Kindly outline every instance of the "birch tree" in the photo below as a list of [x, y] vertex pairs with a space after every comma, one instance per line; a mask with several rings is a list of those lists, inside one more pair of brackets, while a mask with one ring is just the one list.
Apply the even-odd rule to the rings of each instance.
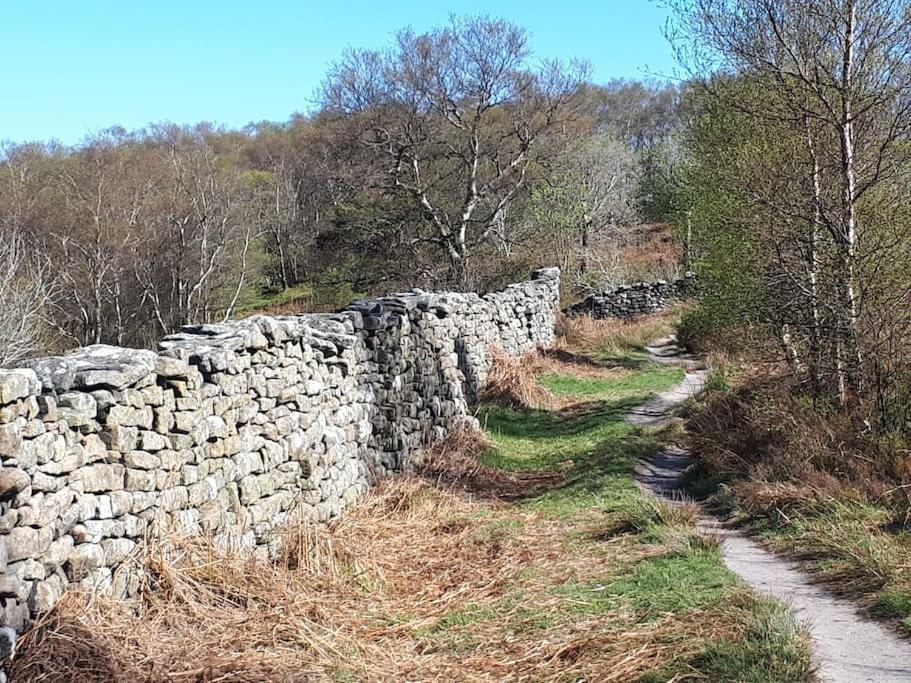
[[[756, 79], [766, 90], [766, 97], [754, 103], [727, 100], [728, 106], [774, 125], [784, 125], [801, 135], [806, 143], [801, 157], [803, 205], [792, 194], [755, 196], [757, 203], [776, 214], [779, 223], [797, 218], [804, 224], [805, 273], [793, 281], [812, 310], [809, 335], [811, 366], [817, 375], [825, 364], [834, 366], [837, 392], [843, 403], [864, 392], [863, 365], [872, 352], [861, 328], [866, 300], [861, 275], [866, 263], [888, 257], [883, 236], [887, 231], [880, 216], [863, 219], [864, 202], [887, 186], [895, 186], [908, 171], [908, 137], [911, 132], [911, 4], [906, 0], [686, 0], [669, 2], [677, 18], [670, 31], [683, 62], [695, 72], [718, 74], [701, 82], [707, 92], [724, 95], [717, 82], [733, 76]], [[835, 284], [833, 295], [824, 297], [820, 288], [822, 237], [833, 247], [837, 260], [832, 273]], [[823, 317], [828, 319], [828, 329], [823, 330]], [[822, 348], [830, 340], [831, 350]]]

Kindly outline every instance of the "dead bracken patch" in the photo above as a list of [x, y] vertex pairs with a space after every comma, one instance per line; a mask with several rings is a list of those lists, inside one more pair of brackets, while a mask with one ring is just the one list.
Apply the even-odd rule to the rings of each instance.
[[542, 471], [510, 472], [486, 465], [477, 458], [493, 445], [484, 432], [465, 421], [453, 429], [448, 436], [425, 451], [423, 462], [417, 469], [418, 473], [440, 487], [450, 487], [483, 497], [508, 501], [530, 497], [552, 486], [562, 483], [565, 479], [563, 471]]
[[495, 347], [491, 352], [492, 365], [488, 374], [486, 386], [481, 395], [483, 401], [517, 409], [534, 408], [538, 409], [557, 407], [558, 399], [537, 381], [545, 365], [545, 357], [540, 351], [534, 351], [519, 357], [509, 356]]
[[[635, 616], [617, 612], [576, 621], [561, 615], [554, 590], [568, 581], [586, 580], [602, 569], [598, 553], [582, 553], [568, 545], [569, 527], [529, 512], [518, 513], [501, 504], [482, 504], [451, 488], [441, 491], [417, 476], [384, 482], [347, 516], [328, 525], [294, 526], [287, 530], [287, 551], [280, 562], [253, 561], [218, 553], [202, 539], [152, 547], [145, 560], [147, 579], [140, 598], [126, 602], [87, 593], [71, 593], [23, 639], [12, 669], [13, 681], [301, 681], [351, 677], [358, 680], [494, 680], [553, 679], [566, 674], [596, 676], [601, 680], [624, 680], [621, 675], [681, 651], [666, 644], [696, 624], [667, 619], [646, 629], [615, 633], [617, 625]], [[479, 611], [492, 617], [473, 624], [469, 635], [453, 628], [452, 636], [473, 644], [448, 642], [441, 629], [448, 615]], [[533, 611], [550, 616], [553, 624], [511, 632], [508, 624], [521, 624]], [[523, 600], [509, 601], [510, 586], [518, 586]]]
[[670, 333], [680, 314], [680, 310], [674, 309], [651, 315], [625, 319], [596, 319], [589, 316], [568, 316], [560, 313], [557, 320], [558, 348], [587, 349], [616, 353], [639, 349], [651, 342]]

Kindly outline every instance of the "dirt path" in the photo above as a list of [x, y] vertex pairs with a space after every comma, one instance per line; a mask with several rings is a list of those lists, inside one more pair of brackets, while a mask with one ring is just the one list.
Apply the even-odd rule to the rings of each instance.
[[[723, 559], [728, 567], [758, 591], [770, 594], [791, 604], [798, 616], [809, 624], [819, 680], [843, 683], [911, 681], [911, 645], [882, 626], [863, 617], [851, 602], [833, 596], [812, 583], [808, 576], [737, 531], [724, 528], [717, 519], [707, 515], [701, 524], [703, 531], [720, 536]], [[630, 423], [646, 426], [662, 425], [672, 420], [671, 413], [675, 406], [701, 391], [707, 374], [697, 359], [682, 354], [671, 337], [654, 343], [648, 350], [654, 361], [684, 365], [687, 371], [685, 379], [677, 386], [631, 412], [627, 419]], [[644, 459], [636, 470], [639, 482], [659, 494], [672, 499], [681, 497], [680, 482], [683, 472], [693, 460], [688, 449], [673, 447]]]

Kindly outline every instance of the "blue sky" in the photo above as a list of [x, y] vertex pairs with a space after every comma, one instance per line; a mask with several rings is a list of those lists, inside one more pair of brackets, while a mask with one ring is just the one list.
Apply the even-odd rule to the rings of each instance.
[[409, 25], [418, 30], [445, 23], [449, 14], [485, 14], [509, 19], [530, 30], [534, 53], [542, 57], [580, 57], [592, 63], [594, 81], [668, 73], [674, 68], [670, 50], [661, 33], [666, 13], [649, 0], [465, 0], [455, 3], [370, 0], [318, 2], [275, 0], [0, 0], [0, 44], [3, 48], [2, 97], [0, 108], [0, 139], [21, 141], [56, 139], [68, 144], [78, 143], [86, 134], [117, 124], [133, 130], [153, 121], [192, 123], [205, 120], [234, 127], [261, 120], [286, 120], [294, 111], [307, 111], [326, 69], [345, 47], [378, 47], [387, 44], [395, 30]]

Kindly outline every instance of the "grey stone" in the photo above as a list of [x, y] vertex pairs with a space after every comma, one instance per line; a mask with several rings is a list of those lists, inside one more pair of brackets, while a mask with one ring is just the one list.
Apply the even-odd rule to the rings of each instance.
[[29, 607], [32, 613], [41, 614], [48, 612], [55, 606], [62, 596], [65, 588], [64, 580], [59, 576], [55, 574], [42, 581], [36, 582], [33, 586], [30, 594], [28, 600]]
[[46, 552], [41, 555], [38, 559], [46, 566], [54, 568], [63, 564], [68, 558], [74, 546], [74, 538], [68, 534], [53, 541]]
[[104, 562], [104, 551], [101, 545], [93, 543], [82, 543], [74, 547], [66, 564], [66, 571], [68, 579], [72, 582], [77, 582], [91, 575], [93, 571], [103, 566]]
[[117, 389], [125, 389], [154, 372], [157, 356], [153, 351], [127, 349], [105, 345], [92, 345], [68, 354], [63, 358], [74, 368], [73, 386], [77, 388], [88, 388], [103, 387]]
[[141, 469], [156, 469], [161, 467], [162, 462], [159, 456], [141, 450], [129, 451], [124, 456], [124, 463], [127, 467]]
[[125, 427], [138, 427], [147, 430], [152, 429], [153, 417], [153, 413], [151, 407], [137, 408], [129, 406], [115, 405], [109, 409], [107, 417], [107, 424]]
[[132, 426], [124, 426], [123, 425], [108, 425], [107, 429], [101, 434], [101, 438], [110, 450], [123, 453], [137, 449], [138, 444], [139, 434], [139, 428]]
[[20, 363], [21, 367], [33, 370], [44, 391], [50, 392], [57, 391], [67, 391], [73, 387], [75, 376], [75, 367], [62, 357], [49, 357], [45, 358], [25, 360]]
[[28, 475], [20, 469], [16, 468], [2, 468], [0, 471], [0, 499], [8, 499], [13, 497], [25, 489], [30, 485], [31, 481]]
[[72, 426], [80, 426], [88, 423], [96, 417], [97, 413], [97, 404], [95, 398], [90, 394], [82, 392], [68, 392], [59, 395], [57, 401], [59, 412], [62, 418], [66, 420]]
[[24, 600], [28, 597], [30, 587], [29, 583], [15, 576], [9, 575], [0, 575], [0, 597], [7, 598], [14, 598], [20, 600]]
[[169, 439], [165, 436], [153, 431], [141, 431], [139, 438], [139, 450], [150, 452], [155, 452], [170, 449], [171, 445]]
[[0, 369], [0, 404], [9, 404], [33, 394], [37, 394], [40, 386], [36, 373], [29, 369], [19, 368], [21, 369]]
[[0, 424], [0, 456], [9, 457], [16, 457], [22, 444], [22, 433], [25, 427], [26, 422], [24, 418], [18, 418], [17, 420], [4, 424]]
[[104, 551], [105, 557], [105, 563], [110, 566], [118, 565], [122, 562], [130, 555], [137, 545], [135, 541], [125, 538], [116, 538], [112, 539], [105, 539], [101, 541], [101, 546]]
[[73, 479], [82, 482], [85, 492], [102, 492], [122, 489], [124, 485], [124, 475], [125, 469], [123, 465], [115, 463], [111, 464], [105, 463], [99, 463], [85, 466], [71, 474]]
[[9, 562], [38, 557], [49, 548], [53, 535], [52, 529], [46, 528], [37, 528], [25, 526], [19, 526], [12, 529], [6, 537], [7, 555]]

